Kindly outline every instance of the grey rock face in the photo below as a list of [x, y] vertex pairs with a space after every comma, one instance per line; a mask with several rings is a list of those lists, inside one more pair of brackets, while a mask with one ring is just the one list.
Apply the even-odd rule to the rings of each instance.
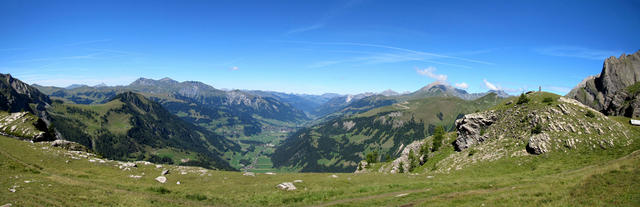
[[[400, 157], [399, 157], [392, 162], [391, 167], [390, 173], [399, 173], [400, 171], [400, 164], [404, 165], [402, 166], [406, 173], [410, 167], [409, 154], [413, 151], [414, 155], [419, 156], [419, 151], [422, 146], [425, 142], [422, 140], [417, 140], [406, 146], [403, 150]], [[419, 161], [419, 162], [423, 162], [423, 157], [418, 157]]]
[[455, 124], [458, 133], [458, 137], [454, 143], [454, 146], [457, 151], [460, 151], [482, 142], [483, 142], [488, 138], [482, 133], [484, 128], [485, 129], [497, 121], [497, 117], [493, 111], [487, 111], [485, 112], [477, 113], [465, 115], [463, 118], [456, 120]]
[[529, 138], [528, 143], [526, 147], [527, 152], [528, 152], [532, 154], [537, 154], [537, 155], [545, 153], [549, 151], [550, 143], [550, 138], [547, 134], [543, 133], [541, 134], [534, 135]]
[[631, 94], [627, 89], [630, 86], [640, 82], [640, 51], [630, 55], [623, 55], [618, 58], [612, 57], [605, 60], [602, 71], [599, 75], [589, 77], [584, 80], [570, 92], [566, 96], [577, 100], [584, 104], [589, 106], [607, 115], [621, 115], [629, 117], [635, 117], [640, 116], [640, 100], [640, 93]]

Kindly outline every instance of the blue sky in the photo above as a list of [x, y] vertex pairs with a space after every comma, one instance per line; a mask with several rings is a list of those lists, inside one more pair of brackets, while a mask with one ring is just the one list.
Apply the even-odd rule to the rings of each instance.
[[540, 86], [545, 90], [563, 94], [587, 76], [599, 73], [605, 58], [638, 51], [640, 47], [640, 1], [381, 1], [371, 0], [349, 1], [62, 1], [3, 1], [0, 5], [0, 73], [10, 73], [26, 82], [44, 85], [66, 86], [75, 83], [94, 85], [104, 82], [109, 85], [125, 85], [140, 77], [157, 79], [167, 77], [180, 81], [197, 80], [218, 88], [270, 90], [286, 92], [318, 94], [327, 92], [346, 93], [377, 92], [389, 89], [401, 92], [414, 91], [437, 80], [474, 92], [481, 92], [491, 89], [503, 89], [513, 94]]

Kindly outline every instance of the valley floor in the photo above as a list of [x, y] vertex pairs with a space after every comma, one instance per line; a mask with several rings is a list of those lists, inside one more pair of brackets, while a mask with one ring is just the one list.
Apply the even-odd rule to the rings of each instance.
[[[32, 143], [0, 136], [0, 206], [9, 203], [17, 206], [244, 206], [484, 206], [637, 206], [640, 202], [640, 152], [636, 145], [623, 149], [600, 150], [585, 157], [579, 153], [557, 154], [508, 159], [473, 166], [447, 174], [337, 174], [315, 173], [280, 173], [273, 175], [258, 173], [254, 176], [246, 176], [239, 172], [212, 171], [199, 168], [164, 165], [159, 168], [155, 165], [139, 163], [136, 167], [121, 169], [122, 164], [89, 156], [85, 158], [62, 149], [50, 147], [47, 143]], [[303, 181], [295, 183], [297, 191], [283, 191], [276, 188], [279, 183], [295, 181]], [[168, 182], [163, 184], [154, 180], [165, 169], [169, 169]]]

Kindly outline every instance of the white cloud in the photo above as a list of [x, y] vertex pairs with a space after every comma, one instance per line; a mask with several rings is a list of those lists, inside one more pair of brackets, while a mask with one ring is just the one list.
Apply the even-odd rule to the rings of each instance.
[[463, 82], [461, 83], [455, 83], [455, 87], [462, 89], [467, 89], [469, 87], [467, 83]]
[[490, 89], [491, 90], [501, 90], [501, 88], [489, 82], [485, 79], [483, 79], [483, 81], [486, 87]]
[[235, 71], [239, 69], [237, 66], [234, 66], [230, 69], [233, 71]]
[[416, 69], [416, 72], [421, 75], [429, 77], [436, 80], [437, 81], [441, 82], [445, 82], [447, 79], [447, 75], [441, 74], [435, 74], [436, 68], [431, 66], [425, 69]]

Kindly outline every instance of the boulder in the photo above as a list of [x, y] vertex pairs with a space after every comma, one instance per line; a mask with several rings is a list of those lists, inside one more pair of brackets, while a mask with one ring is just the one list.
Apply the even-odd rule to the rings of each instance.
[[486, 112], [467, 114], [463, 118], [456, 120], [455, 124], [457, 130], [458, 136], [454, 144], [455, 149], [459, 151], [463, 150], [479, 143], [483, 142], [488, 138], [486, 135], [482, 134], [483, 130], [487, 128], [495, 122], [497, 121], [497, 117], [493, 111], [486, 111]]
[[293, 183], [289, 182], [284, 182], [282, 183], [277, 185], [276, 187], [279, 189], [288, 191], [292, 191], [297, 189]]
[[161, 175], [165, 175], [169, 174], [169, 171], [170, 170], [166, 169], [162, 171], [161, 174]]
[[551, 146], [550, 143], [550, 138], [546, 133], [542, 133], [540, 134], [534, 135], [529, 138], [528, 143], [526, 147], [526, 151], [532, 154], [540, 155], [549, 151]]
[[251, 172], [244, 172], [243, 175], [246, 176], [255, 176], [255, 173]]
[[168, 179], [164, 176], [159, 176], [155, 178], [155, 180], [161, 183], [165, 183], [167, 180]]
[[300, 180], [294, 180], [293, 183], [301, 183], [304, 181]]

